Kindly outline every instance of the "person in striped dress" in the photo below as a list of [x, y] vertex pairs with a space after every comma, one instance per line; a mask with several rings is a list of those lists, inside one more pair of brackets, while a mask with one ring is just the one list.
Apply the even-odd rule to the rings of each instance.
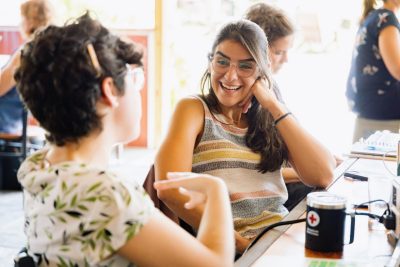
[[[201, 81], [202, 95], [183, 98], [176, 106], [167, 135], [160, 147], [155, 159], [155, 175], [157, 180], [165, 180], [167, 171], [188, 171], [210, 174], [221, 178], [227, 185], [232, 208], [237, 252], [243, 252], [254, 237], [270, 224], [280, 221], [289, 212], [283, 205], [288, 197], [281, 170], [286, 163], [290, 163], [305, 184], [322, 187], [328, 186], [332, 182], [335, 160], [331, 153], [303, 128], [284, 104], [278, 100], [272, 88], [271, 71], [268, 56], [268, 43], [265, 33], [257, 24], [247, 20], [240, 20], [225, 24], [218, 33], [208, 56], [209, 62]], [[159, 197], [177, 215], [197, 230], [202, 212], [201, 206], [189, 211], [182, 206], [188, 199], [177, 190], [166, 190], [158, 192]]]

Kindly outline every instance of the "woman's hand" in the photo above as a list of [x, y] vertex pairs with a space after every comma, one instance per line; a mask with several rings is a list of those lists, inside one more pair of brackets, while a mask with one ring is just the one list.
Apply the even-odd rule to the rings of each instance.
[[254, 83], [245, 99], [239, 103], [239, 106], [242, 107], [242, 113], [247, 113], [247, 112], [251, 106], [251, 101], [253, 97], [253, 96], [257, 98], [258, 102], [263, 106], [261, 107], [268, 109], [269, 105], [270, 105], [278, 100], [270, 84], [266, 78], [263, 78], [259, 77]]
[[[234, 250], [234, 241], [232, 215], [228, 192], [225, 183], [219, 178], [210, 175], [185, 172], [166, 173], [167, 180], [161, 180], [154, 183], [154, 187], [159, 191], [171, 189], [179, 189], [184, 188], [183, 192], [189, 197], [184, 208], [192, 208], [201, 205], [205, 207], [202, 214], [199, 227], [197, 230], [196, 240], [185, 231], [159, 212], [155, 213], [143, 227], [138, 235], [131, 238], [123, 247], [118, 250], [118, 254], [141, 266], [233, 266]], [[154, 253], [147, 253], [151, 247]]]
[[242, 107], [242, 114], [246, 114], [251, 107], [252, 100], [253, 96], [252, 90], [250, 90], [247, 96], [239, 103], [239, 107]]
[[210, 175], [204, 174], [199, 174], [187, 172], [171, 172], [167, 174], [168, 180], [161, 180], [154, 183], [155, 190], [165, 190], [175, 188], [179, 189], [179, 192], [189, 197], [189, 201], [184, 204], [186, 209], [191, 209], [197, 206], [205, 204], [208, 196], [217, 192], [222, 189], [228, 194], [227, 191], [226, 186], [222, 180], [216, 177]]
[[262, 107], [269, 110], [271, 106], [279, 102], [272, 88], [272, 86], [269, 81], [265, 78], [260, 78], [256, 80], [251, 89], [252, 93], [256, 98]]
[[235, 230], [235, 248], [237, 253], [243, 254], [244, 252], [250, 244], [251, 242], [252, 241], [243, 237], [237, 232]]

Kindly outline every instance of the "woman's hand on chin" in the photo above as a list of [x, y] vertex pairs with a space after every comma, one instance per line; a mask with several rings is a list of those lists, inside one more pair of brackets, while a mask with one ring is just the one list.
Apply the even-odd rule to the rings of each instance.
[[242, 109], [241, 113], [246, 114], [251, 107], [252, 103], [251, 102], [253, 95], [251, 91], [247, 97], [246, 95], [246, 98], [239, 103], [239, 107], [243, 108]]
[[256, 98], [262, 107], [269, 110], [271, 108], [270, 107], [274, 106], [279, 102], [269, 82], [266, 78], [261, 78], [260, 76], [255, 82], [251, 89], [252, 93]]

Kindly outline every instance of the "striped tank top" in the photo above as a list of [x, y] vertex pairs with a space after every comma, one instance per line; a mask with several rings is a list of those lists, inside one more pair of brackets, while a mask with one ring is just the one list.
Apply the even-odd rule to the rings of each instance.
[[235, 126], [222, 123], [223, 119], [218, 119], [220, 115], [211, 113], [207, 105], [201, 98], [196, 96], [202, 102], [205, 112], [204, 130], [200, 140], [194, 151], [192, 167], [192, 171], [198, 173], [207, 173], [222, 178], [228, 187], [232, 209], [235, 230], [240, 233], [243, 237], [252, 238], [262, 231], [262, 229], [271, 224], [280, 221], [289, 212], [283, 205], [288, 196], [285, 184], [280, 171], [268, 172], [264, 174], [258, 171], [256, 167], [260, 160], [261, 156], [253, 152], [246, 146], [245, 137], [247, 130]]

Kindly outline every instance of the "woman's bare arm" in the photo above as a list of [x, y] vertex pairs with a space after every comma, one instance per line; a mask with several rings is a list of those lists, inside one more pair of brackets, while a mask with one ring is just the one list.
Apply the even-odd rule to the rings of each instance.
[[[174, 180], [170, 180], [156, 184], [156, 188], [161, 191], [182, 187], [186, 189], [191, 201], [189, 206], [195, 206], [199, 204], [203, 201], [202, 196], [204, 196], [204, 211], [198, 232], [197, 240], [163, 215], [159, 213], [152, 217], [148, 223], [142, 228], [138, 235], [129, 240], [128, 243], [118, 250], [118, 254], [141, 266], [202, 266], [233, 266], [234, 247], [233, 236], [233, 227], [231, 209], [228, 194], [225, 184], [218, 178], [208, 175], [192, 174], [178, 174], [178, 179]], [[199, 198], [196, 194], [201, 194]]]
[[[191, 171], [192, 167], [193, 151], [197, 140], [201, 134], [204, 126], [204, 108], [199, 100], [191, 98], [187, 98], [180, 101], [177, 105], [172, 118], [167, 136], [160, 147], [155, 159], [155, 170], [156, 180], [161, 180], [166, 179], [166, 173], [180, 171], [186, 172]], [[204, 208], [200, 205], [190, 211], [184, 208], [184, 203], [187, 202], [187, 197], [181, 194], [175, 189], [158, 191], [158, 197], [179, 217], [196, 229], [198, 229], [201, 216]], [[250, 243], [248, 239], [241, 237], [239, 233], [235, 232], [236, 248], [238, 252], [243, 252]]]
[[14, 79], [14, 74], [20, 63], [20, 57], [21, 53], [19, 49], [17, 52], [13, 54], [8, 63], [2, 68], [0, 78], [0, 96], [4, 95], [14, 87], [16, 83]]
[[[326, 148], [302, 127], [294, 117], [289, 115], [280, 121], [276, 126], [288, 148], [289, 152], [289, 161], [301, 180], [306, 184], [312, 186], [326, 187], [332, 182], [333, 176], [333, 171], [336, 165], [336, 161], [330, 151]], [[260, 78], [253, 86], [253, 93], [261, 105], [270, 112], [275, 120], [279, 118], [288, 111], [286, 107], [277, 100], [272, 90], [268, 88], [266, 81]]]
[[[169, 130], [157, 153], [155, 161], [155, 172], [156, 180], [165, 180], [167, 172], [190, 172], [192, 168], [192, 164], [193, 152], [196, 140], [203, 128], [204, 120], [204, 110], [202, 104], [199, 100], [192, 98], [185, 98], [178, 103], [171, 120]], [[187, 197], [181, 194], [175, 189], [158, 191], [158, 197], [178, 216], [197, 229], [199, 224], [203, 207], [199, 206], [189, 211], [182, 206], [187, 202]]]
[[385, 64], [385, 65], [390, 73], [396, 80], [400, 80], [400, 36], [399, 29], [394, 26], [388, 26], [382, 30], [379, 36], [379, 51]]

